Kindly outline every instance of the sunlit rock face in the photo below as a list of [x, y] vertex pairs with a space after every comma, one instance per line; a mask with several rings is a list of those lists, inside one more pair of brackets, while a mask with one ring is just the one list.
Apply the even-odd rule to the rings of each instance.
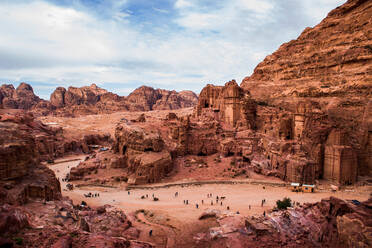
[[160, 181], [164, 176], [172, 170], [173, 164], [172, 158], [169, 152], [165, 149], [163, 140], [158, 130], [146, 130], [142, 128], [129, 125], [125, 123], [119, 123], [116, 128], [114, 149], [117, 154], [122, 157], [119, 167], [128, 168], [129, 178], [128, 182], [132, 184], [137, 184], [152, 183]]
[[240, 122], [246, 122], [243, 124], [248, 124], [253, 127], [256, 110], [256, 103], [249, 97], [249, 92], [245, 92], [241, 87], [240, 88], [234, 79], [233, 81], [228, 82], [223, 86], [215, 86], [209, 84], [200, 92], [198, 104], [195, 111], [197, 116], [205, 115], [209, 115], [213, 117], [217, 120], [221, 121], [231, 126], [236, 126], [240, 120]]
[[[371, 206], [372, 200], [365, 201], [357, 205], [332, 197], [319, 201], [318, 203], [307, 203], [302, 206], [280, 211], [273, 212], [265, 216], [252, 216], [246, 217], [239, 214], [233, 214], [227, 215], [217, 211], [212, 215], [221, 226], [211, 228], [206, 232], [197, 234], [194, 238], [200, 246], [222, 247], [292, 247], [369, 247], [372, 240], [369, 233], [372, 226], [370, 220], [372, 216]], [[211, 215], [211, 213], [205, 212], [200, 217]]]
[[[342, 184], [354, 183], [358, 175], [367, 175], [372, 173], [371, 158], [371, 136], [372, 130], [371, 119], [372, 73], [370, 66], [372, 59], [372, 43], [367, 34], [371, 34], [372, 26], [370, 21], [372, 2], [368, 1], [349, 0], [343, 5], [330, 12], [322, 22], [313, 28], [308, 28], [296, 39], [284, 44], [275, 52], [264, 59], [255, 69], [253, 74], [243, 80], [240, 86], [246, 91], [250, 92], [251, 98], [257, 103], [256, 120], [254, 125], [257, 131], [264, 134], [263, 143], [283, 143], [277, 147], [290, 147], [289, 152], [291, 159], [287, 160], [288, 154], [272, 146], [264, 145], [265, 155], [270, 155], [271, 164], [279, 170], [281, 177], [293, 180], [294, 171], [309, 171], [304, 174], [315, 173], [315, 175], [307, 178], [325, 178], [334, 182]], [[217, 88], [212, 91], [210, 86], [206, 88], [205, 95], [210, 96], [219, 95], [222, 87]], [[213, 103], [209, 97], [203, 97], [201, 93], [199, 101], [200, 105]], [[302, 170], [298, 166], [303, 159], [308, 159], [307, 165], [303, 167], [315, 168]], [[334, 140], [336, 133], [344, 137], [342, 143]], [[297, 163], [288, 163], [294, 159]]]
[[33, 89], [31, 86], [25, 83], [21, 83], [17, 88], [16, 90], [13, 85], [9, 84], [5, 84], [1, 85], [0, 90], [0, 106], [2, 106], [2, 108], [19, 109], [29, 110], [30, 109], [37, 104], [42, 101], [39, 97], [34, 94]]

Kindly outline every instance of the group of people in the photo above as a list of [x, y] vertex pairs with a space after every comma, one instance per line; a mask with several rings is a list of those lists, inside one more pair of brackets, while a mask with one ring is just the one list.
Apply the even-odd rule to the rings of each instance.
[[[223, 200], [227, 198], [224, 196], [216, 196], [215, 204], [218, 205], [219, 203], [221, 207], [223, 204]], [[183, 200], [183, 204], [187, 205], [189, 204], [189, 200]], [[207, 198], [212, 198], [212, 193], [208, 193], [207, 196]], [[212, 199], [210, 203], [211, 206], [215, 205], [214, 204], [214, 200]], [[197, 209], [199, 208], [199, 203], [195, 203], [196, 210]], [[201, 203], [203, 205], [204, 205], [204, 201], [202, 198]], [[178, 192], [176, 192], [175, 195], [176, 198], [178, 196]], [[231, 207], [227, 206], [227, 210], [231, 209], [229, 208]]]
[[100, 196], [99, 193], [93, 193], [89, 192], [88, 194], [84, 194], [85, 197], [99, 197]]

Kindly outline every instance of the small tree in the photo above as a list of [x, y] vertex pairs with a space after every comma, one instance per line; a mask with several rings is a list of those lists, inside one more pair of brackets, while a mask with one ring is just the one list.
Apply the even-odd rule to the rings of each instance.
[[287, 197], [283, 198], [283, 200], [277, 200], [276, 202], [277, 208], [281, 210], [286, 209], [289, 207], [291, 207], [292, 203], [291, 205], [291, 199]]

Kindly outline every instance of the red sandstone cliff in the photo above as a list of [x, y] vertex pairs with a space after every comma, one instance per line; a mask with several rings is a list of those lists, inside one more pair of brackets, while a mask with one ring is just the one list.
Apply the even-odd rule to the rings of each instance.
[[191, 107], [197, 103], [198, 98], [196, 94], [191, 91], [183, 91], [179, 92], [160, 89], [155, 89], [145, 86], [140, 87], [132, 92], [128, 97], [120, 96], [101, 88], [94, 84], [78, 88], [76, 87], [70, 87], [66, 89], [62, 87], [58, 87], [50, 96], [50, 101], [43, 100], [34, 94], [32, 87], [25, 83], [21, 83], [16, 90], [12, 85], [2, 85], [0, 88], [0, 108], [9, 109], [19, 109], [30, 110], [39, 115], [45, 115], [52, 114], [66, 116], [72, 116], [90, 114], [95, 114], [110, 113], [120, 111], [140, 111], [177, 109]]
[[372, 91], [372, 23], [371, 19], [372, 13], [372, 2], [364, 0], [350, 0], [343, 5], [331, 11], [325, 19], [313, 28], [306, 28], [298, 38], [282, 45], [278, 50], [264, 59], [255, 69], [251, 76], [244, 79], [241, 85], [244, 89], [249, 89], [254, 98], [281, 97], [291, 96], [296, 97], [371, 97]]
[[[351, 163], [358, 163], [358, 175], [372, 173], [371, 157], [372, 137], [371, 101], [372, 97], [372, 1], [360, 0], [349, 0], [343, 5], [331, 11], [325, 19], [313, 28], [306, 28], [298, 38], [282, 45], [278, 50], [264, 59], [255, 69], [253, 74], [242, 81], [241, 87], [250, 92], [253, 98], [262, 106], [270, 106], [280, 113], [280, 109], [293, 113], [293, 130], [286, 128], [297, 138], [303, 139], [303, 144], [306, 151], [311, 154], [314, 160], [332, 159], [332, 165], [343, 161], [338, 157], [343, 157]], [[333, 141], [333, 149], [326, 147], [325, 152], [317, 152], [324, 144], [332, 128], [337, 130], [344, 138], [342, 142]], [[335, 146], [348, 146], [341, 149]], [[349, 149], [353, 150], [357, 154], [352, 154]]]

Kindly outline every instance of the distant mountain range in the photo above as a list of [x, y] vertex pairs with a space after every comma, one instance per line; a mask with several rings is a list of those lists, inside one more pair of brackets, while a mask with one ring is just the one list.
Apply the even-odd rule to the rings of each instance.
[[33, 89], [29, 84], [21, 83], [16, 89], [10, 84], [3, 84], [0, 88], [0, 108], [9, 109], [18, 109], [29, 110], [38, 115], [45, 115], [52, 114], [64, 116], [71, 116], [89, 114], [107, 113], [119, 111], [139, 111], [162, 110], [170, 110], [191, 107], [197, 104], [198, 97], [193, 91], [183, 91], [179, 92], [160, 89], [156, 89], [146, 86], [139, 87], [126, 97], [118, 95], [101, 88], [94, 84], [78, 88], [76, 87], [70, 87], [66, 89], [62, 87], [58, 87], [51, 95], [49, 101], [41, 99], [35, 95]]

